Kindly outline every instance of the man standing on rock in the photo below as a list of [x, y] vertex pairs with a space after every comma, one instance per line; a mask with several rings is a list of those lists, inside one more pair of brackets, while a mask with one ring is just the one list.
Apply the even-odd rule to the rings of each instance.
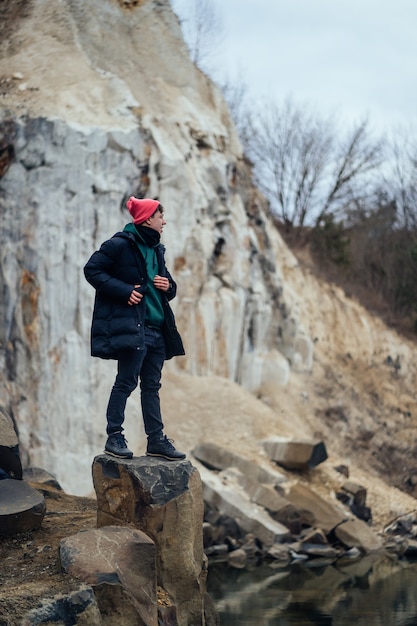
[[177, 355], [185, 354], [181, 338], [177, 330], [173, 313], [168, 302], [176, 296], [176, 285], [166, 267], [164, 258], [165, 248], [159, 241], [165, 224], [164, 209], [158, 201], [151, 199], [138, 199], [132, 196], [126, 204], [133, 219], [125, 228], [103, 243], [98, 251], [94, 252], [84, 268], [85, 278], [96, 290], [91, 332], [91, 354], [101, 358], [118, 360], [117, 374], [107, 407], [107, 440], [104, 452], [122, 458], [131, 458], [134, 454], [128, 449], [123, 432], [124, 415], [127, 399], [140, 382], [142, 412], [145, 431], [148, 439], [146, 455], [181, 461], [186, 455], [176, 450], [171, 441], [164, 435], [159, 396], [162, 368], [165, 360]]

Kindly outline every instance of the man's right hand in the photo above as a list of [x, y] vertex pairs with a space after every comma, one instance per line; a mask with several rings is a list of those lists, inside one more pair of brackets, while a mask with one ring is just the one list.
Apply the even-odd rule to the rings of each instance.
[[139, 303], [143, 297], [143, 294], [135, 290], [140, 287], [140, 285], [135, 285], [135, 287], [132, 291], [129, 298], [128, 303], [130, 305], [135, 305]]

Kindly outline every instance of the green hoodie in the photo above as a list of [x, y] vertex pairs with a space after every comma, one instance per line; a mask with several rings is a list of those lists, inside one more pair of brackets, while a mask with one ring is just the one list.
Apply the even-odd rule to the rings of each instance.
[[134, 234], [139, 249], [145, 261], [146, 265], [148, 280], [148, 285], [146, 293], [144, 297], [145, 301], [145, 324], [152, 327], [160, 328], [164, 320], [164, 311], [161, 298], [161, 292], [154, 285], [153, 281], [158, 272], [158, 265], [156, 251], [156, 246], [152, 248], [146, 245], [132, 222], [124, 227], [124, 232], [130, 232]]

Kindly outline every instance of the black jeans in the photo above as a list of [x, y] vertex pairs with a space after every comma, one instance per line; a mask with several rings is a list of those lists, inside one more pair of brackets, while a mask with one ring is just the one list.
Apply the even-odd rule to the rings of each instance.
[[159, 392], [161, 385], [161, 373], [165, 358], [165, 344], [162, 332], [145, 327], [145, 350], [129, 349], [124, 350], [119, 353], [117, 375], [110, 396], [107, 409], [107, 434], [123, 431], [123, 424], [125, 416], [125, 407], [128, 398], [137, 386], [140, 376], [141, 403], [145, 432], [149, 438], [158, 437], [162, 432], [164, 427], [161, 414]]

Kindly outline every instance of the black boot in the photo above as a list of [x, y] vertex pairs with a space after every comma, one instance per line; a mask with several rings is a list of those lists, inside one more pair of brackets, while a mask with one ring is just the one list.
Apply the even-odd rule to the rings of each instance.
[[172, 443], [172, 440], [168, 439], [165, 435], [161, 434], [157, 439], [151, 438], [153, 439], [148, 440], [146, 455], [156, 457], [161, 457], [165, 459], [170, 460], [176, 461], [184, 459], [186, 456], [185, 454], [176, 450]]
[[129, 459], [133, 457], [133, 452], [128, 449], [124, 435], [120, 432], [109, 434], [106, 444], [104, 452], [113, 456], [121, 458], [125, 458]]

